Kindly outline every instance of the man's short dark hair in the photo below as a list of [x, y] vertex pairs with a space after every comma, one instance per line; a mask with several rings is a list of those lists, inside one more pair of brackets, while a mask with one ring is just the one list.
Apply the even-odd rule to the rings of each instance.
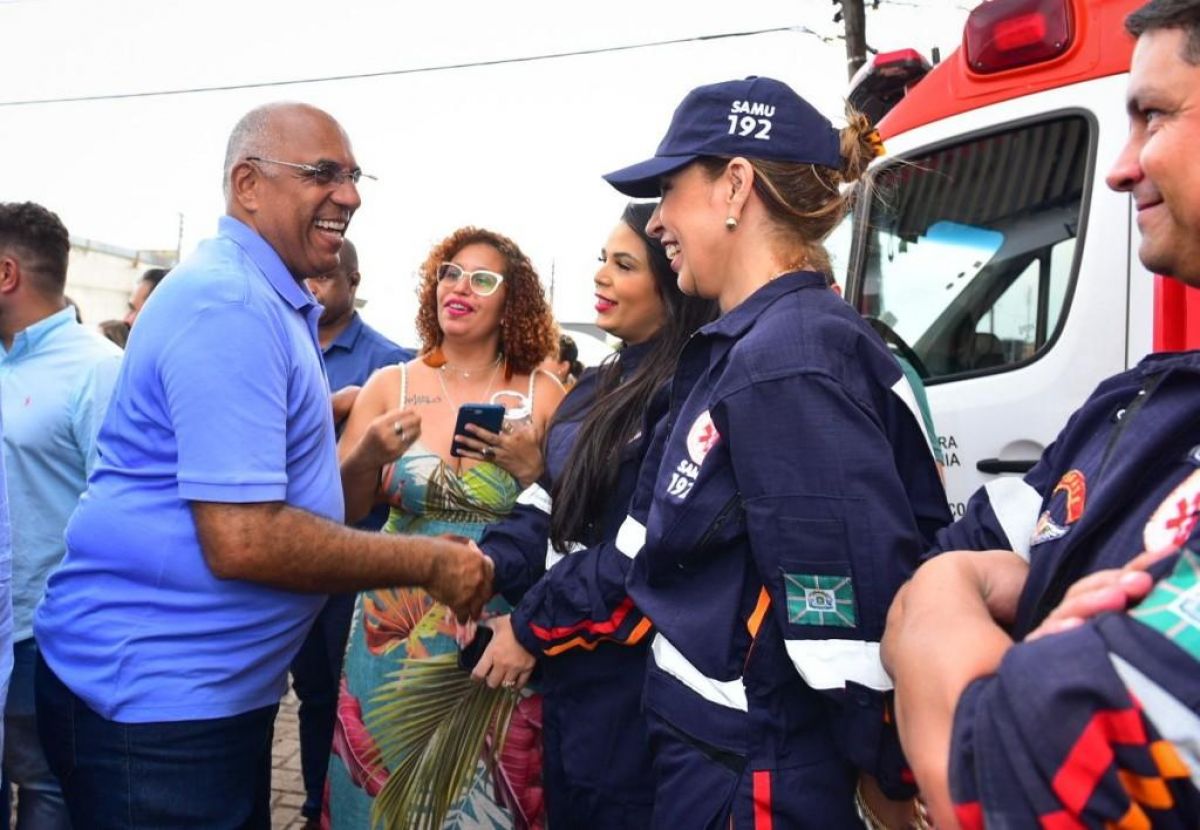
[[51, 211], [33, 202], [18, 203], [0, 203], [0, 252], [7, 252], [20, 257], [22, 269], [31, 273], [39, 280], [42, 288], [60, 294], [65, 286], [70, 246], [68, 231], [58, 216]]
[[1190, 64], [1200, 65], [1200, 0], [1149, 0], [1151, 1], [1130, 14], [1125, 21], [1125, 29], [1136, 38], [1147, 32], [1165, 29], [1180, 29], [1187, 39], [1181, 57]]
[[151, 292], [157, 287], [169, 272], [168, 269], [160, 268], [148, 268], [141, 277], [141, 281], [149, 283]]

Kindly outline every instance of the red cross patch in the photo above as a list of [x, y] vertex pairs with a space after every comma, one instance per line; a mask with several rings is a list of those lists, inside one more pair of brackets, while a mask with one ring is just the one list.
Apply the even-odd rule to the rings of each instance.
[[1200, 517], [1200, 470], [1196, 470], [1174, 489], [1153, 513], [1143, 532], [1144, 549], [1149, 552], [1159, 552], [1177, 549], [1186, 542]]
[[704, 411], [694, 422], [688, 434], [687, 441], [687, 450], [692, 461], [697, 465], [701, 465], [707, 455], [719, 441], [721, 436], [717, 430], [708, 411]]

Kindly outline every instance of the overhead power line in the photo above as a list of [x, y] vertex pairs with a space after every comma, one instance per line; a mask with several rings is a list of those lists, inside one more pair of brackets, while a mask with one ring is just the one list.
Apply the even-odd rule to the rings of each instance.
[[117, 100], [277, 87], [420, 74], [524, 63], [655, 48], [683, 44], [788, 32], [812, 35], [826, 41], [833, 40], [804, 26], [788, 26], [690, 37], [506, 58], [361, 73], [354, 73], [298, 79], [267, 81], [211, 86], [49, 98], [0, 101], [0, 107], [12, 107]]

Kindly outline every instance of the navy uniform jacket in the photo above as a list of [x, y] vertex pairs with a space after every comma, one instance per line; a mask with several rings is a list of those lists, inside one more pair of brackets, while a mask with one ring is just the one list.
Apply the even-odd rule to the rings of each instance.
[[[958, 705], [951, 769], [951, 791], [965, 818], [995, 826], [1099, 827], [1130, 814], [1128, 827], [1151, 826], [1136, 819], [1137, 810], [1153, 817], [1156, 827], [1198, 826], [1196, 792], [1145, 765], [1147, 751], [1173, 771], [1166, 749], [1150, 749], [1163, 727], [1154, 727], [1151, 706], [1163, 698], [1149, 688], [1157, 685], [1183, 704], [1169, 709], [1175, 722], [1195, 724], [1200, 705], [1200, 667], [1177, 647], [1138, 622], [1136, 611], [1131, 615], [1108, 615], [1082, 629], [1013, 648], [997, 675], [975, 681]], [[1018, 640], [1038, 625], [1078, 578], [1102, 569], [1120, 567], [1141, 551], [1175, 549], [1189, 540], [1200, 514], [1200, 352], [1148, 356], [1135, 368], [1102, 382], [1024, 479], [997, 479], [972, 496], [963, 519], [939, 534], [937, 550], [1009, 548], [1028, 558], [1031, 567], [1012, 634]], [[1190, 736], [1189, 768], [1200, 781], [1199, 729]], [[1007, 729], [1004, 758], [995, 757], [994, 735]], [[1187, 819], [1173, 825], [1167, 817], [1174, 806]], [[1147, 710], [1140, 715], [1127, 714], [1140, 706]]]
[[[539, 656], [544, 698], [545, 779], [551, 825], [579, 826], [579, 821], [607, 822], [609, 826], [642, 827], [654, 796], [648, 745], [640, 704], [646, 657], [645, 642], [622, 645], [607, 642], [582, 648], [569, 639], [544, 636], [548, 629], [569, 628], [588, 618], [588, 595], [604, 589], [606, 581], [596, 562], [614, 554], [610, 545], [629, 508], [646, 441], [641, 435], [624, 448], [618, 448], [620, 467], [616, 484], [586, 543], [564, 557], [548, 545], [550, 497], [553, 482], [562, 474], [582, 421], [593, 405], [601, 371], [592, 368], [584, 373], [560, 406], [546, 438], [546, 472], [541, 481], [526, 491], [504, 521], [489, 527], [479, 544], [495, 563], [495, 587], [513, 603], [512, 621], [515, 635], [528, 651]], [[623, 380], [631, 377], [651, 344], [623, 348], [618, 364]], [[665, 412], [665, 393], [649, 408], [646, 420], [651, 424]], [[620, 593], [624, 594], [624, 571], [616, 578]]]
[[[792, 799], [792, 815], [803, 813], [830, 826], [848, 826], [855, 768], [873, 773], [896, 798], [910, 793], [892, 730], [885, 725], [885, 702], [891, 684], [879, 661], [879, 642], [891, 598], [950, 514], [907, 379], [876, 334], [813, 272], [778, 277], [692, 338], [682, 354], [671, 389], [670, 412], [647, 454], [630, 515], [618, 535], [617, 547], [629, 560], [628, 595], [655, 627], [644, 702], [652, 723], [699, 749], [699, 757], [738, 771], [742, 782], [753, 772], [755, 804]], [[658, 751], [656, 821], [704, 826], [741, 797], [698, 791], [696, 776], [671, 770], [673, 751]], [[688, 801], [698, 806], [671, 815], [658, 805]], [[641, 624], [623, 618], [617, 628], [621, 634]], [[837, 792], [824, 790], [826, 779], [837, 781]], [[781, 777], [803, 767], [799, 778]]]

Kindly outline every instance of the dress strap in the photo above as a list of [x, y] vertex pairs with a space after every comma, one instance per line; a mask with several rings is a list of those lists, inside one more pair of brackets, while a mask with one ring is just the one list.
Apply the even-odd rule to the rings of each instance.
[[401, 362], [400, 366], [401, 372], [401, 382], [399, 408], [404, 408], [406, 404], [407, 394], [407, 362]]
[[528, 388], [527, 399], [531, 414], [532, 412], [534, 401], [534, 390], [536, 377], [539, 369], [535, 368], [530, 374], [529, 389]]

